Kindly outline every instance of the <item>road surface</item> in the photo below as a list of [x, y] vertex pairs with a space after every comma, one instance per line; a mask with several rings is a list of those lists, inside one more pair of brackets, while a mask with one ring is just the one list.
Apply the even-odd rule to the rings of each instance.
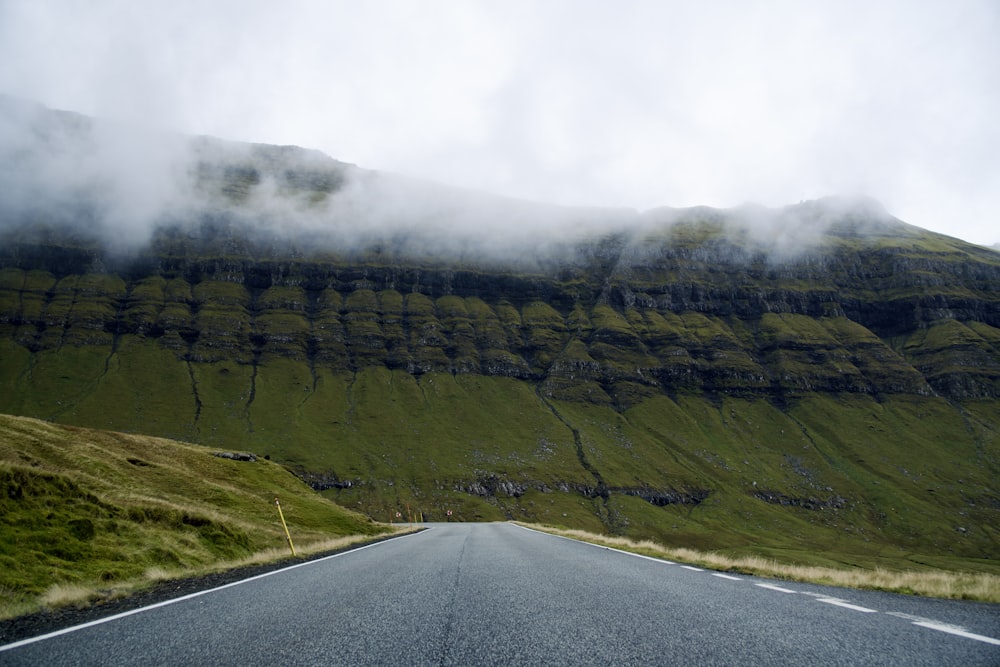
[[1000, 666], [1000, 605], [937, 600], [735, 576], [637, 556], [540, 533], [510, 524], [433, 524], [430, 529], [77, 628], [0, 647], [0, 665], [588, 665], [989, 665]]

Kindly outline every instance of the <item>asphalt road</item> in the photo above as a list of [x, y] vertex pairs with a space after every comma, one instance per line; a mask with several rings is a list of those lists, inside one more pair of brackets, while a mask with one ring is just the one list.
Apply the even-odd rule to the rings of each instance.
[[1000, 666], [1000, 605], [935, 600], [734, 576], [644, 558], [539, 533], [509, 524], [434, 524], [425, 532], [398, 538], [52, 635], [0, 646], [0, 665], [527, 665], [987, 665]]

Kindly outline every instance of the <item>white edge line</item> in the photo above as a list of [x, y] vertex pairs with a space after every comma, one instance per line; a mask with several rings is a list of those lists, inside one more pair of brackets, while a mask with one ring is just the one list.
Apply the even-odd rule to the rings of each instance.
[[[968, 632], [963, 629], [940, 624], [929, 621], [911, 621], [916, 625], [1000, 646], [1000, 640], [989, 637]], [[627, 555], [665, 564], [675, 565], [674, 562], [625, 551], [564, 536], [537, 530], [513, 523], [514, 526], [533, 532], [613, 551]], [[821, 594], [807, 592], [806, 594], [812, 596], [821, 601], [866, 613], [877, 613], [877, 611], [848, 603], [839, 599], [826, 597]], [[797, 591], [766, 583], [755, 583], [754, 585], [762, 588], [795, 595]], [[740, 580], [740, 578], [720, 573], [710, 573], [714, 576], [735, 580]], [[895, 615], [906, 618], [906, 615], [889, 612]], [[690, 566], [682, 566], [687, 569], [697, 569]]]
[[823, 602], [856, 611], [867, 613], [877, 613], [877, 610], [867, 608], [853, 604], [837, 598], [825, 597], [816, 597], [817, 601]]
[[742, 581], [742, 578], [729, 575], [728, 574], [713, 572], [712, 575], [713, 576], [734, 581]]
[[386, 543], [393, 540], [420, 534], [423, 530], [382, 540], [320, 558], [299, 563], [273, 571], [267, 572], [209, 589], [204, 590], [134, 609], [41, 635], [24, 639], [8, 644], [0, 645], [0, 653], [23, 646], [47, 640], [59, 636], [120, 619], [136, 614], [187, 600], [299, 568], [357, 552]]
[[978, 641], [1000, 646], [1000, 639], [990, 637], [969, 632], [961, 628], [928, 620], [926, 621], [917, 621], [913, 622], [914, 625], [947, 633]]
[[701, 568], [700, 568], [688, 565], [682, 565], [681, 568], [697, 572], [705, 571]]
[[516, 523], [511, 523], [516, 527], [543, 535], [568, 540], [573, 542], [607, 550], [634, 557], [649, 560], [657, 563], [669, 565], [675, 565], [676, 563], [668, 560], [644, 555], [622, 550], [616, 548], [585, 541], [553, 533], [546, 532], [520, 525]]
[[792, 594], [796, 593], [796, 591], [781, 587], [776, 585], [764, 583], [757, 583], [753, 584], [759, 587], [780, 592]]

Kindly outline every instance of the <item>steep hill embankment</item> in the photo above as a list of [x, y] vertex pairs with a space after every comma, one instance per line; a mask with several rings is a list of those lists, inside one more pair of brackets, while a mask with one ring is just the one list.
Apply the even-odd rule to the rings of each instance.
[[350, 512], [322, 498], [277, 464], [238, 453], [158, 438], [57, 425], [28, 418], [0, 415], [0, 550], [0, 587], [4, 592], [0, 618], [76, 600], [111, 598], [169, 577], [187, 576], [229, 566], [267, 550], [286, 553], [286, 540], [274, 500], [278, 498], [299, 548], [340, 537], [370, 537], [388, 531], [358, 513]]

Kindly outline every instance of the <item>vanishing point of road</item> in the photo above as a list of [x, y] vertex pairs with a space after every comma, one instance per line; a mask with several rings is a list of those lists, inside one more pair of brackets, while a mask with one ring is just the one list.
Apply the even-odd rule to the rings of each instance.
[[240, 582], [47, 635], [0, 646], [0, 665], [498, 665], [987, 665], [1000, 666], [1000, 605], [920, 598], [731, 575], [638, 556], [536, 532], [515, 525], [495, 524], [431, 524], [428, 530], [305, 563]]

